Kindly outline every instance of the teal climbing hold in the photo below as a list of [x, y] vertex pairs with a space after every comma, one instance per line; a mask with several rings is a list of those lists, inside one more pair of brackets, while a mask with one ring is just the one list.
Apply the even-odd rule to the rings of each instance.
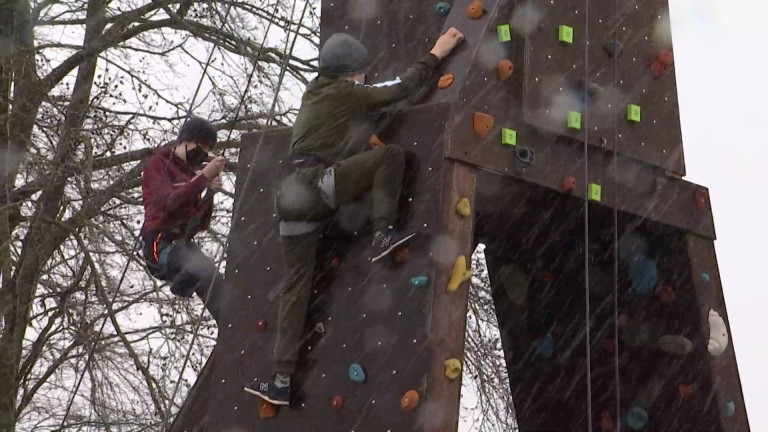
[[554, 341], [551, 334], [547, 334], [544, 338], [540, 338], [533, 342], [537, 354], [547, 359], [551, 357], [554, 351]]
[[658, 278], [658, 273], [655, 260], [651, 259], [644, 255], [638, 255], [630, 264], [629, 273], [629, 277], [631, 284], [631, 289], [635, 294], [643, 296], [650, 294], [656, 286]]
[[422, 286], [426, 286], [428, 282], [428, 277], [426, 276], [419, 276], [411, 278], [411, 284], [414, 286], [418, 287]]
[[348, 372], [350, 379], [356, 382], [365, 382], [366, 378], [364, 370], [361, 365], [356, 363], [351, 364]]
[[734, 414], [735, 416], [735, 403], [732, 401], [730, 401], [726, 403], [726, 413], [727, 417], [732, 417]]
[[626, 418], [628, 426], [636, 431], [644, 429], [647, 425], [649, 421], [649, 417], [645, 410], [641, 408], [637, 407], [633, 407], [628, 413]]
[[435, 9], [438, 15], [443, 16], [447, 16], [450, 12], [452, 7], [450, 3], [446, 2], [440, 2], [436, 5]]
[[711, 280], [711, 276], [707, 273], [702, 273], [701, 276], [702, 281], [706, 283], [709, 283]]

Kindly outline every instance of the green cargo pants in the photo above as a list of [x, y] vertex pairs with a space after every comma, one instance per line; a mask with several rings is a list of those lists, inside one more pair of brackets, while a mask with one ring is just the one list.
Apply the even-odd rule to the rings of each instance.
[[[275, 352], [276, 373], [292, 375], [295, 371], [299, 350], [304, 341], [303, 334], [312, 287], [316, 255], [319, 238], [319, 229], [309, 233], [295, 236], [280, 236], [284, 274], [279, 303], [277, 337]], [[374, 230], [383, 229], [393, 224], [397, 216], [399, 196], [401, 192], [405, 165], [405, 158], [402, 149], [396, 146], [386, 146], [361, 153], [334, 164], [335, 182], [335, 202], [337, 206], [353, 203], [368, 191], [372, 191], [373, 199], [372, 218]]]

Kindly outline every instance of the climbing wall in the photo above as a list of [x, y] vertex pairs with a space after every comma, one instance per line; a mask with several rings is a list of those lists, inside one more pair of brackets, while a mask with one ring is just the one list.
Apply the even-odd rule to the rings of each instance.
[[407, 263], [394, 269], [369, 263], [368, 199], [341, 209], [323, 235], [315, 269], [316, 276], [291, 409], [274, 410], [241, 389], [245, 384], [271, 376], [278, 296], [283, 273], [273, 200], [280, 177], [292, 169], [287, 162], [290, 128], [245, 135], [237, 173], [237, 201], [228, 256], [225, 317], [220, 324], [218, 344], [174, 424], [173, 431], [448, 431], [457, 429], [468, 289], [466, 261], [474, 245], [484, 242], [515, 410], [521, 431], [625, 430], [749, 431], [714, 252], [714, 226], [707, 188], [686, 182], [667, 6], [664, 0], [457, 1], [414, 4], [408, 1], [326, 0], [322, 7], [322, 41], [338, 30], [359, 37], [374, 59], [367, 73], [370, 83], [393, 79], [428, 49], [445, 29], [457, 26], [467, 39], [443, 65], [438, 89], [378, 128], [381, 139], [406, 151], [408, 165], [399, 224], [403, 231], [417, 231]]

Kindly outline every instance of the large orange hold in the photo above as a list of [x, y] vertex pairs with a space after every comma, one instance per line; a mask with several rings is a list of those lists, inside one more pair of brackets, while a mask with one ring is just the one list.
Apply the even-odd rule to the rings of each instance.
[[373, 134], [369, 139], [369, 143], [372, 149], [373, 148], [378, 148], [386, 146], [386, 143], [381, 140], [376, 134]]
[[615, 430], [615, 426], [610, 414], [608, 411], [604, 410], [600, 415], [598, 422], [599, 426], [603, 432], [612, 432]]
[[453, 84], [454, 80], [454, 75], [450, 74], [446, 74], [441, 77], [438, 82], [438, 88], [443, 89], [450, 87]]
[[482, 2], [478, 1], [474, 1], [464, 10], [467, 16], [472, 19], [478, 19], [482, 17], [484, 12], [483, 6]]
[[476, 112], [473, 117], [473, 125], [474, 131], [477, 136], [481, 138], [486, 138], [490, 132], [493, 128], [494, 124], [494, 118], [486, 113]]
[[259, 397], [258, 404], [258, 409], [259, 415], [261, 419], [268, 419], [272, 418], [276, 416], [276, 407], [272, 404], [260, 398]]
[[405, 393], [401, 399], [401, 407], [404, 411], [409, 412], [413, 410], [418, 406], [419, 400], [419, 394], [414, 390], [410, 390]]
[[514, 70], [514, 66], [510, 59], [504, 59], [499, 61], [497, 68], [499, 76], [501, 80], [506, 80], [512, 76]]

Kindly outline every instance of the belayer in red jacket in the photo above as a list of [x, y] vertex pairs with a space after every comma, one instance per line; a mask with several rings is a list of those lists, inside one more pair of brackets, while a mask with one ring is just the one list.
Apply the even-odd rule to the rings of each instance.
[[[217, 155], [199, 171], [194, 170], [206, 162], [217, 141], [216, 131], [207, 120], [197, 117], [190, 117], [181, 128], [176, 142], [157, 148], [146, 162], [142, 175], [142, 193], [145, 212], [145, 221], [141, 231], [143, 257], [151, 274], [158, 279], [170, 282], [171, 293], [188, 299], [195, 293], [201, 298], [214, 319], [218, 322], [219, 314], [216, 298], [220, 296], [223, 278], [215, 265], [192, 240], [195, 234], [207, 228], [212, 216], [214, 192], [221, 189], [220, 174], [225, 167], [226, 159]], [[212, 288], [212, 298], [207, 297]]]

